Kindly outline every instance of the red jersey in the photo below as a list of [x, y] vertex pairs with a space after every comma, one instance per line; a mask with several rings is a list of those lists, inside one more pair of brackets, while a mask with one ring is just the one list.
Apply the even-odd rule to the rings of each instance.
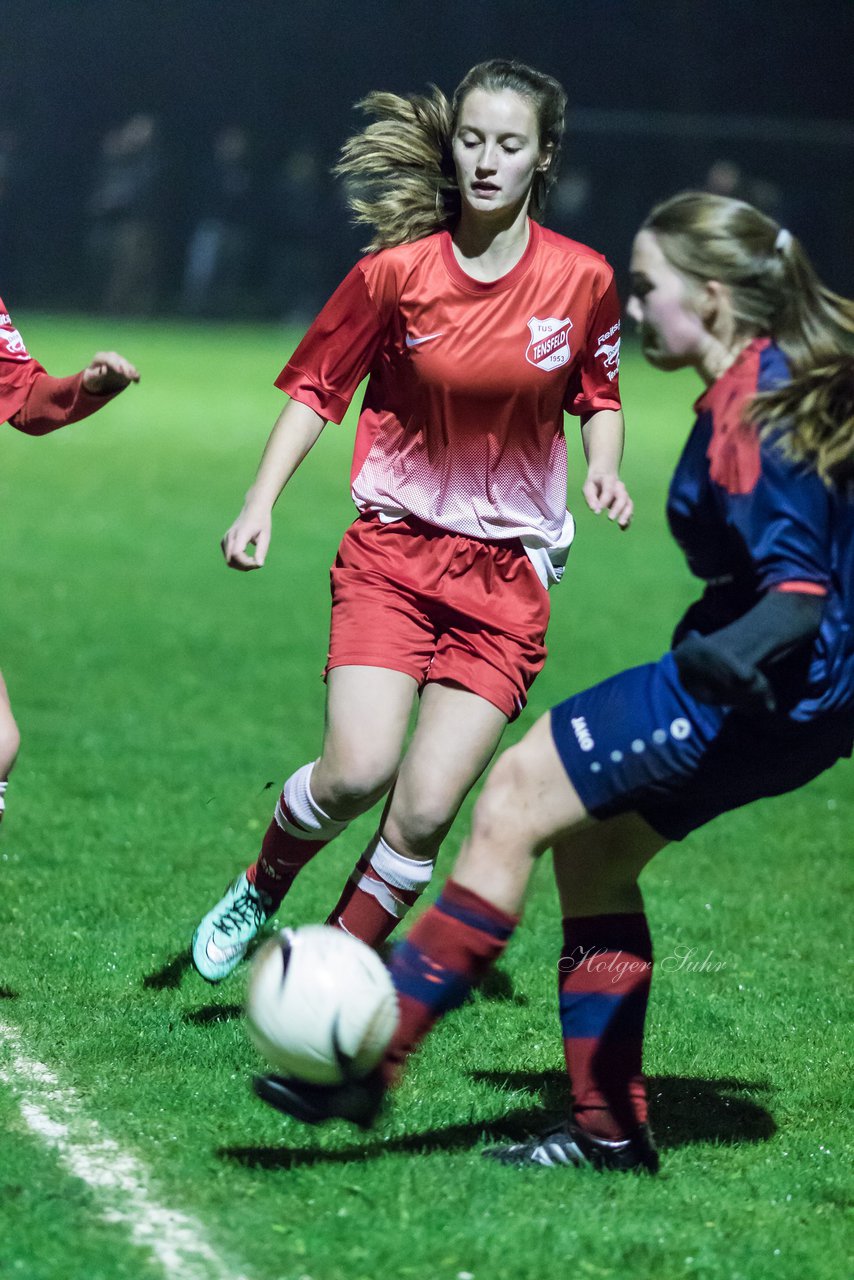
[[0, 423], [7, 421], [19, 430], [32, 435], [42, 435], [86, 417], [100, 409], [118, 393], [98, 394], [87, 392], [83, 385], [83, 373], [59, 378], [49, 375], [40, 363], [30, 355], [4, 304], [0, 298]]
[[45, 372], [43, 368], [28, 352], [20, 334], [13, 324], [4, 304], [0, 298], [0, 423], [9, 420], [25, 403], [33, 383], [39, 375]]
[[466, 275], [456, 258], [448, 231], [367, 256], [354, 267], [320, 313], [275, 384], [326, 419], [340, 422], [361, 380], [370, 374], [357, 430], [351, 477], [353, 498], [360, 512], [377, 511], [385, 520], [414, 515], [440, 528], [482, 539], [522, 538], [529, 547], [552, 548], [571, 540], [572, 522], [566, 511], [567, 461], [562, 412], [580, 414], [618, 408], [619, 305], [610, 265], [596, 252], [529, 221], [529, 242], [517, 266], [498, 280], [484, 283]]

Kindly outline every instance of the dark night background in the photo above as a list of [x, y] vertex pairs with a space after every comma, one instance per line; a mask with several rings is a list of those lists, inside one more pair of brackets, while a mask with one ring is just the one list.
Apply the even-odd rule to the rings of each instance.
[[[62, 307], [99, 306], [99, 263], [91, 248], [91, 204], [102, 137], [137, 111], [157, 118], [160, 160], [155, 203], [159, 242], [157, 309], [175, 306], [190, 236], [204, 202], [204, 177], [213, 139], [224, 126], [239, 124], [248, 132], [253, 179], [247, 310], [277, 311], [264, 291], [269, 238], [289, 235], [288, 214], [269, 200], [269, 175], [294, 150], [312, 150], [325, 171], [354, 121], [351, 104], [371, 88], [418, 92], [432, 80], [449, 93], [471, 64], [491, 56], [517, 56], [560, 78], [570, 98], [565, 168], [584, 174], [588, 197], [558, 228], [603, 250], [622, 271], [634, 228], [654, 200], [683, 187], [701, 185], [714, 161], [725, 158], [762, 184], [775, 213], [800, 235], [829, 286], [854, 293], [854, 125], [851, 112], [854, 5], [848, 0], [802, 3], [688, 2], [505, 0], [351, 0], [300, 2], [181, 0], [166, 2], [3, 3], [0, 60], [6, 152], [0, 215], [0, 278], [3, 295], [14, 304]], [[314, 260], [321, 300], [358, 251], [359, 239], [349, 227], [330, 183], [308, 220], [321, 249]], [[295, 242], [309, 232], [291, 200]]]

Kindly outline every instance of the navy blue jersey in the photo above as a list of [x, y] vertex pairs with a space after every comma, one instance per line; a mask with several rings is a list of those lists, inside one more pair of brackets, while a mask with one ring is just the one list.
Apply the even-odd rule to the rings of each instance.
[[825, 596], [822, 625], [810, 653], [783, 664], [773, 678], [780, 708], [792, 721], [809, 721], [822, 714], [854, 708], [854, 502], [846, 494], [828, 489], [813, 470], [786, 457], [772, 439], [760, 440], [757, 430], [743, 421], [744, 408], [758, 391], [770, 390], [790, 377], [784, 354], [768, 339], [756, 339], [697, 403], [698, 418], [672, 478], [667, 509], [671, 532], [685, 553], [691, 571], [707, 583], [705, 595], [688, 610], [675, 632], [674, 644], [691, 629], [707, 635], [746, 613], [768, 589], [805, 591]]

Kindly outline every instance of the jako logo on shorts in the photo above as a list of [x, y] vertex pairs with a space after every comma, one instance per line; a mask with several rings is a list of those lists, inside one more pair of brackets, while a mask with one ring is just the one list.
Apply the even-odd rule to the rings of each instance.
[[594, 740], [588, 728], [586, 720], [583, 716], [571, 718], [571, 724], [581, 750], [587, 752], [593, 750], [595, 745]]

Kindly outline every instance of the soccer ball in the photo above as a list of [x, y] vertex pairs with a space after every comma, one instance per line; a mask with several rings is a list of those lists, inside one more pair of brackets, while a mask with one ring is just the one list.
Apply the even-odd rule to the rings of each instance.
[[367, 1075], [380, 1061], [397, 1023], [397, 998], [390, 974], [377, 954], [366, 944], [340, 930], [324, 925], [310, 925], [281, 931], [260, 950], [252, 968], [247, 999], [247, 1022], [250, 1039], [277, 1073], [314, 1084], [334, 1084]]

